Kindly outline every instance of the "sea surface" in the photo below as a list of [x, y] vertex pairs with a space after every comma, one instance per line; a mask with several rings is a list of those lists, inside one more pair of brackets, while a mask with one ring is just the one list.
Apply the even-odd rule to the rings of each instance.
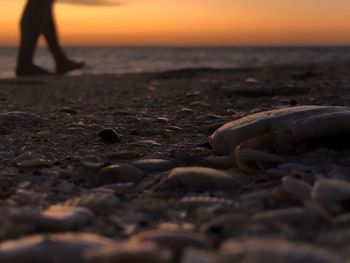
[[[211, 67], [212, 68], [227, 68], [256, 67], [270, 65], [282, 65], [289, 64], [327, 62], [343, 60], [350, 60], [350, 47], [220, 47], [215, 48], [177, 47], [156, 47], [152, 48], [148, 47], [68, 47], [66, 50], [70, 57], [79, 61], [86, 61], [88, 66], [82, 70], [77, 71], [71, 74], [77, 75], [90, 74], [108, 74], [138, 72], [151, 72], [187, 68]], [[10, 78], [14, 76], [14, 69], [16, 62], [17, 47], [0, 47], [0, 78]], [[54, 66], [50, 55], [43, 46], [36, 51], [36, 63], [42, 66], [53, 70]]]

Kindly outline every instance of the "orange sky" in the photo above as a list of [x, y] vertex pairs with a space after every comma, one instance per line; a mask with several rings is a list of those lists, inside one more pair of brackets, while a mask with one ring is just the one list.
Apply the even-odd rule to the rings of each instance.
[[[61, 39], [66, 44], [109, 45], [258, 45], [321, 44], [350, 44], [350, 0], [203, 0], [124, 0], [122, 5], [118, 6], [88, 5], [73, 5], [57, 1], [56, 12]], [[11, 45], [17, 43], [18, 35], [18, 22], [25, 0], [0, 0], [0, 45]]]

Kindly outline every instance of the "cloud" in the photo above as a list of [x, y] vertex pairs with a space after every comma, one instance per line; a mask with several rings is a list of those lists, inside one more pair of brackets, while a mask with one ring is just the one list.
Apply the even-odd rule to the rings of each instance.
[[118, 1], [112, 0], [59, 0], [59, 2], [73, 4], [80, 5], [97, 6], [113, 6], [122, 5], [123, 3]]

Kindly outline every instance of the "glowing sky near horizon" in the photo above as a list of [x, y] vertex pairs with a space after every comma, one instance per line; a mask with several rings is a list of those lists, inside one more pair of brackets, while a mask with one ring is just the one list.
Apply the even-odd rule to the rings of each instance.
[[[66, 44], [107, 45], [273, 45], [316, 44], [345, 45], [350, 44], [350, 0], [199, 0], [122, 0], [120, 5], [106, 5], [107, 0], [64, 0], [58, 0], [55, 9], [61, 39]], [[0, 0], [0, 45], [11, 45], [18, 42], [18, 23], [25, 0]], [[89, 1], [89, 4], [81, 4], [85, 1]], [[77, 4], [67, 4], [73, 1]]]

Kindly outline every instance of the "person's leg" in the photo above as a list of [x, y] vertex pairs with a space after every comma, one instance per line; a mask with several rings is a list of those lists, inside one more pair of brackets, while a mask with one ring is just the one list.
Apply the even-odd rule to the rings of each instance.
[[75, 62], [67, 58], [67, 57], [59, 43], [58, 35], [57, 33], [54, 16], [53, 11], [53, 0], [45, 0], [50, 2], [50, 6], [49, 11], [45, 25], [43, 29], [43, 34], [46, 40], [49, 49], [52, 54], [56, 64], [56, 73], [65, 73], [83, 67], [84, 63]]
[[48, 11], [47, 11], [50, 6], [48, 0], [28, 0], [23, 13], [20, 24], [21, 33], [21, 37], [19, 50], [16, 71], [17, 76], [34, 75], [39, 75], [48, 74], [50, 73], [46, 70], [34, 65], [33, 60], [34, 55], [38, 40], [47, 19]]

